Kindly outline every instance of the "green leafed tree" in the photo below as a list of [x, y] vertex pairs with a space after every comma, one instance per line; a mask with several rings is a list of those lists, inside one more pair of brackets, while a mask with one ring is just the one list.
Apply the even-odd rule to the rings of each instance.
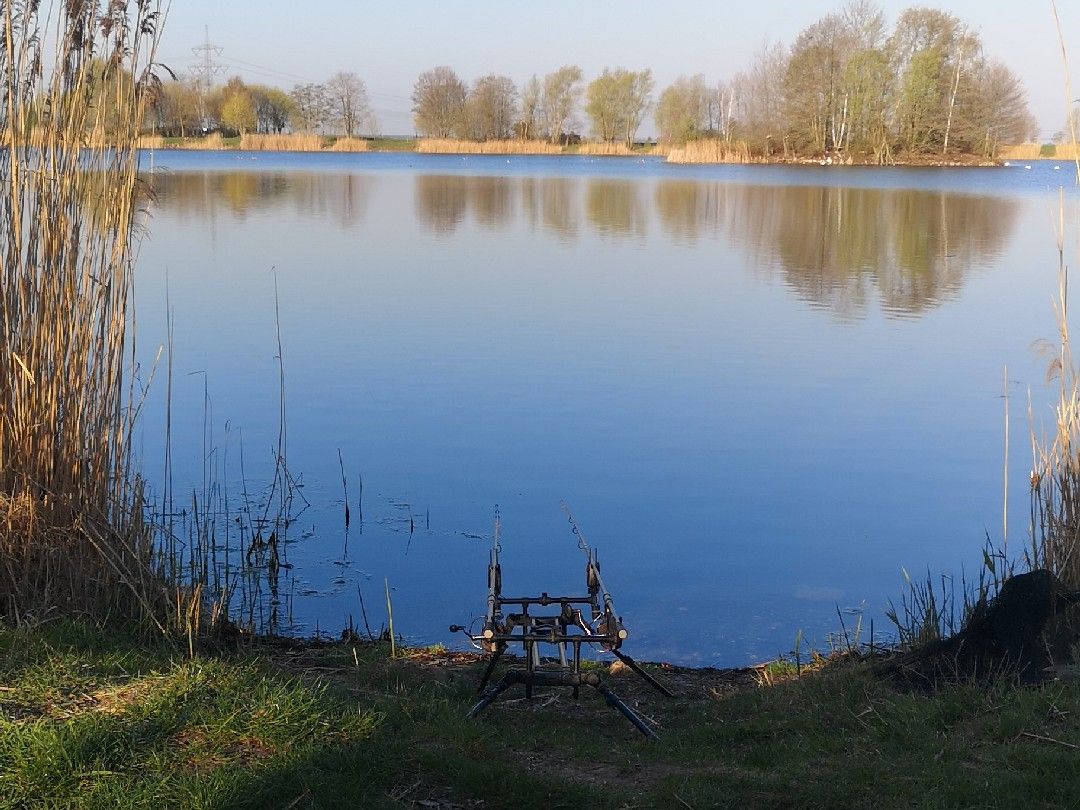
[[606, 69], [587, 86], [585, 93], [585, 111], [591, 122], [594, 136], [602, 141], [611, 142], [620, 141], [629, 148], [633, 145], [638, 130], [651, 105], [651, 98], [654, 85], [651, 70], [632, 71], [621, 68], [612, 70]]
[[680, 146], [704, 133], [707, 124], [709, 91], [703, 76], [698, 75], [691, 77], [681, 76], [662, 92], [656, 106], [655, 118], [661, 142], [671, 146]]
[[252, 131], [256, 128], [257, 122], [256, 111], [250, 94], [244, 93], [232, 93], [225, 98], [221, 108], [221, 122], [224, 128], [243, 134]]

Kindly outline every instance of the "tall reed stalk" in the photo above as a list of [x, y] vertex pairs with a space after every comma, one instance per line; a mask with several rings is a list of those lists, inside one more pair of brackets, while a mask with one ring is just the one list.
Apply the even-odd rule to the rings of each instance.
[[[1031, 479], [1032, 548], [1030, 554], [1032, 566], [1051, 569], [1070, 587], [1080, 590], [1080, 371], [1075, 364], [1071, 351], [1068, 317], [1069, 272], [1065, 254], [1066, 225], [1064, 191], [1060, 195], [1057, 240], [1059, 277], [1056, 310], [1059, 343], [1051, 347], [1052, 355], [1048, 376], [1058, 380], [1055, 430], [1052, 437], [1032, 437], [1033, 463]], [[1073, 101], [1068, 54], [1056, 3], [1051, 2], [1062, 56], [1066, 107], [1069, 111], [1071, 151], [1076, 156], [1077, 182], [1080, 182], [1080, 151], [1077, 147], [1078, 134], [1071, 113]]]
[[1065, 258], [1065, 230], [1064, 203], [1062, 199], [1058, 235], [1059, 287], [1056, 305], [1059, 339], [1050, 362], [1049, 375], [1058, 381], [1054, 431], [1051, 437], [1033, 438], [1033, 470], [1031, 475], [1033, 542], [1031, 552], [1032, 566], [1051, 569], [1069, 586], [1080, 589], [1080, 372], [1072, 358], [1068, 321], [1068, 268]]
[[138, 125], [157, 83], [151, 71], [164, 12], [156, 0], [40, 3], [36, 0], [0, 0], [0, 131], [3, 135], [0, 165], [0, 407], [0, 613], [16, 620], [54, 609], [160, 618], [165, 586], [153, 572], [153, 534], [143, 521], [142, 488], [132, 469], [131, 432], [137, 409], [129, 307], [139, 198], [136, 178]]

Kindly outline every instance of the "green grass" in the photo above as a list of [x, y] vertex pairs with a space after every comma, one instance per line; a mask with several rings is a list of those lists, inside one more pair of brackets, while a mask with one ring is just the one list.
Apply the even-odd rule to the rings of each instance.
[[269, 646], [187, 659], [179, 647], [89, 625], [52, 623], [33, 631], [0, 631], [0, 807], [393, 807], [433, 801], [486, 807], [955, 807], [1071, 806], [1080, 789], [1074, 745], [1080, 745], [1080, 685], [1062, 682], [1037, 689], [960, 686], [931, 697], [898, 692], [872, 679], [860, 665], [838, 667], [768, 688], [730, 689], [718, 674], [657, 671], [678, 694], [668, 701], [619, 676], [611, 685], [661, 724], [662, 742], [649, 744], [593, 694], [530, 705], [511, 692], [476, 721], [466, 721], [479, 664], [441, 651], [417, 650], [391, 662], [384, 646], [345, 646], [291, 651]]

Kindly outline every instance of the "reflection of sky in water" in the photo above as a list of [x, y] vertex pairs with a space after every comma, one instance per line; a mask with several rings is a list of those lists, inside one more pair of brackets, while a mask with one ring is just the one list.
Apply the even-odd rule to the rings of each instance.
[[[746, 169], [690, 171], [629, 162], [380, 159], [262, 156], [235, 173], [236, 155], [166, 155], [175, 173], [158, 178], [150, 240], [143, 246], [137, 290], [141, 355], [149, 361], [164, 335], [165, 275], [175, 319], [174, 438], [177, 483], [199, 481], [204, 370], [209, 384], [218, 462], [235, 478], [241, 431], [248, 479], [270, 477], [277, 415], [273, 270], [280, 296], [288, 404], [289, 463], [311, 503], [288, 551], [299, 594], [293, 613], [307, 627], [337, 628], [359, 611], [354, 583], [359, 580], [375, 625], [384, 575], [395, 588], [395, 625], [415, 640], [446, 641], [445, 625], [477, 615], [484, 605], [486, 542], [495, 503], [503, 511], [505, 590], [580, 591], [582, 564], [558, 507], [565, 498], [594, 546], [631, 633], [628, 652], [645, 657], [730, 665], [789, 649], [799, 626], [819, 641], [838, 625], [835, 611], [868, 602], [881, 633], [881, 608], [901, 587], [899, 571], [975, 569], [984, 532], [1001, 537], [1002, 365], [1013, 381], [1014, 483], [1026, 480], [1026, 385], [1042, 396], [1042, 372], [1028, 344], [1054, 332], [1049, 300], [1057, 285], [1050, 172], [922, 172], [930, 191], [909, 190], [911, 172], [817, 173], [829, 186], [811, 185], [802, 169], [762, 168], [762, 184]], [[357, 472], [364, 477], [364, 531], [354, 523], [344, 566], [339, 447], [355, 501]], [[147, 407], [143, 455], [152, 480], [161, 468], [161, 377]], [[1013, 483], [1011, 542], [1024, 541], [1027, 488]], [[411, 510], [418, 530], [410, 542], [400, 517]]]

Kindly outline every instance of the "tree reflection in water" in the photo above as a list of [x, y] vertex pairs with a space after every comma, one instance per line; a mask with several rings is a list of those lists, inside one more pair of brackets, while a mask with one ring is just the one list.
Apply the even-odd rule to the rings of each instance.
[[[968, 272], [992, 261], [1009, 241], [1020, 209], [1014, 198], [904, 189], [762, 185], [695, 180], [437, 175], [418, 173], [413, 177], [413, 212], [420, 225], [436, 235], [451, 236], [465, 221], [484, 231], [504, 230], [516, 224], [546, 232], [567, 243], [578, 239], [583, 228], [607, 240], [645, 239], [654, 216], [663, 235], [679, 246], [701, 247], [702, 240], [726, 239], [743, 249], [749, 271], [777, 274], [798, 297], [843, 319], [861, 318], [877, 302], [886, 314], [902, 317], [918, 315], [957, 295]], [[314, 217], [350, 228], [363, 222], [375, 183], [390, 181], [373, 175], [242, 171], [163, 174], [154, 176], [155, 203], [187, 217], [213, 220], [226, 215], [240, 220], [257, 211], [290, 205], [299, 217]]]

